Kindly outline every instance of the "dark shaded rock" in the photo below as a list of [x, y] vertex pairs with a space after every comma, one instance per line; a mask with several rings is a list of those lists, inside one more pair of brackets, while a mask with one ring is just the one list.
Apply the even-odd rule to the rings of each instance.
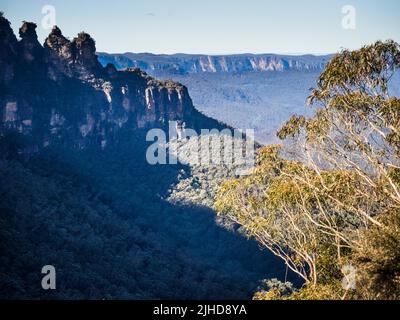
[[111, 77], [116, 77], [118, 75], [118, 71], [117, 70], [113, 64], [107, 64], [105, 68], [107, 72], [107, 74]]
[[18, 43], [17, 39], [14, 34], [12, 29], [11, 29], [9, 21], [0, 15], [0, 70], [0, 84], [4, 82], [9, 82], [14, 78], [15, 72], [15, 68], [16, 58], [18, 50]]
[[0, 42], [6, 50], [0, 54], [1, 77], [4, 87], [0, 95], [0, 136], [12, 130], [32, 137], [39, 149], [59, 142], [78, 148], [83, 148], [89, 145], [105, 146], [118, 137], [118, 132], [122, 129], [133, 130], [167, 125], [169, 120], [185, 120], [189, 125], [194, 108], [186, 87], [171, 81], [157, 81], [138, 68], [119, 71], [111, 64], [104, 67], [98, 62], [94, 38], [83, 32], [70, 42], [56, 25], [46, 39], [43, 48], [38, 42], [36, 32], [36, 24], [25, 21], [19, 31], [21, 39], [19, 43], [13, 34], [8, 21], [2, 16], [0, 22]]
[[72, 64], [74, 63], [75, 53], [74, 47], [72, 43], [66, 38], [62, 34], [61, 30], [56, 26], [54, 26], [51, 32], [45, 41], [44, 46], [47, 53], [47, 58], [49, 63], [51, 61], [52, 65], [56, 67], [55, 73], [49, 73], [54, 77], [56, 76], [56, 72], [60, 72], [66, 75], [72, 76]]
[[40, 62], [43, 57], [43, 48], [40, 44], [36, 33], [36, 29], [37, 25], [31, 22], [23, 22], [23, 24], [19, 30], [19, 34], [21, 38], [20, 45], [20, 56], [24, 62]]
[[78, 36], [73, 39], [73, 43], [75, 50], [76, 55], [75, 56], [75, 63], [76, 63], [82, 66], [87, 70], [95, 74], [99, 75], [103, 69], [97, 58], [96, 51], [95, 42], [93, 38], [88, 34], [84, 32], [80, 32]]
[[65, 60], [73, 60], [74, 56], [75, 56], [73, 46], [71, 42], [67, 38], [63, 36], [61, 30], [56, 26], [54, 26], [51, 32], [45, 41], [44, 46], [46, 48], [53, 51], [54, 54]]

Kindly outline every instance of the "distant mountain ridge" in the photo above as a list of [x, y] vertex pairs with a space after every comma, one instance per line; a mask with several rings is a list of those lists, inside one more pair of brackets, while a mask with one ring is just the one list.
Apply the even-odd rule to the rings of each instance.
[[254, 129], [257, 141], [264, 143], [273, 143], [277, 141], [276, 132], [292, 114], [300, 114], [308, 116], [312, 114], [312, 110], [306, 106], [306, 99], [309, 94], [309, 89], [314, 86], [317, 79], [333, 55], [318, 56], [314, 55], [245, 54], [212, 56], [191, 54], [176, 54], [172, 55], [143, 53], [127, 53], [117, 54], [97, 53], [99, 62], [104, 66], [112, 64], [119, 70], [138, 68], [159, 79], [171, 79], [180, 83], [188, 88], [194, 105], [202, 112], [208, 116], [237, 128]]
[[95, 41], [89, 34], [82, 32], [70, 42], [55, 25], [42, 46], [39, 42], [36, 31], [37, 24], [30, 22], [24, 22], [19, 30], [20, 41], [15, 35], [8, 20], [0, 14], [0, 44], [2, 49], [0, 53], [0, 138], [11, 133], [18, 133], [35, 139], [24, 152], [31, 152], [58, 142], [70, 145], [80, 149], [90, 145], [105, 147], [118, 139], [121, 129], [133, 130], [167, 126], [169, 121], [184, 121], [193, 128], [200, 123], [207, 123], [213, 128], [219, 125], [216, 121], [203, 116], [195, 109], [186, 87], [173, 81], [159, 81], [137, 68], [129, 68], [119, 72], [112, 64], [102, 66], [96, 55]]
[[98, 52], [99, 62], [104, 65], [111, 63], [115, 65], [117, 69], [122, 69], [136, 67], [141, 69], [153, 75], [166, 73], [179, 74], [218, 73], [236, 73], [258, 71], [262, 72], [275, 71], [322, 71], [332, 55], [314, 56], [316, 55], [289, 55], [267, 54], [247, 54], [225, 55], [177, 54], [168, 55], [164, 54], [140, 53], [131, 53], [113, 54]]

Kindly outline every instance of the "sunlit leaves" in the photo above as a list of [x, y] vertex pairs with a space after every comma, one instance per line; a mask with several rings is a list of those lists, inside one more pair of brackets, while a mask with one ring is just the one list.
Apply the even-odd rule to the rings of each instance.
[[[393, 236], [400, 227], [397, 219], [387, 218], [400, 209], [400, 99], [391, 96], [388, 88], [391, 77], [400, 67], [400, 47], [393, 41], [379, 42], [356, 51], [345, 50], [333, 57], [320, 77], [308, 100], [316, 109], [313, 117], [294, 116], [276, 133], [279, 138], [292, 144], [288, 147], [273, 145], [260, 150], [256, 169], [251, 176], [228, 182], [219, 190], [216, 209], [241, 225], [248, 233], [286, 262], [287, 266], [306, 280], [306, 286], [289, 297], [294, 299], [343, 298], [360, 297], [375, 298], [381, 296], [395, 297], [399, 295], [398, 267], [397, 259], [400, 255], [397, 236]], [[362, 279], [374, 294], [370, 295], [363, 289], [350, 293], [341, 286], [341, 266], [352, 262], [362, 269]], [[277, 299], [286, 298], [279, 291], [272, 289], [256, 293], [256, 299]], [[386, 274], [380, 274], [378, 257], [388, 262], [384, 265]], [[386, 239], [378, 239], [380, 230], [384, 232]], [[389, 287], [390, 294], [379, 293]]]

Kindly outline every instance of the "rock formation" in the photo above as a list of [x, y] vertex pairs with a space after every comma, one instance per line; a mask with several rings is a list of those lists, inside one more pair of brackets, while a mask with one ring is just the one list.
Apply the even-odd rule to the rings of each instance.
[[256, 72], [271, 72], [276, 71], [280, 72], [289, 71], [322, 71], [332, 55], [320, 56], [306, 55], [298, 56], [266, 54], [217, 55], [213, 56], [205, 55], [180, 54], [168, 55], [158, 55], [147, 53], [133, 53], [115, 54], [99, 53], [99, 59], [102, 64], [113, 63], [119, 69], [123, 69], [127, 67], [138, 67], [147, 72], [153, 75], [174, 74], [180, 75], [206, 73], [233, 73]]
[[0, 53], [0, 137], [12, 132], [17, 132], [32, 138], [37, 149], [59, 141], [80, 149], [90, 145], [106, 146], [110, 140], [116, 139], [118, 131], [123, 128], [132, 130], [166, 125], [169, 120], [187, 120], [195, 110], [186, 87], [180, 84], [169, 81], [157, 81], [138, 68], [129, 68], [123, 71], [117, 71], [113, 65], [102, 66], [97, 59], [94, 39], [88, 34], [83, 32], [71, 41], [64, 37], [60, 29], [55, 25], [42, 47], [38, 41], [36, 31], [36, 24], [25, 21], [19, 31], [20, 41], [15, 36], [6, 17], [0, 16], [0, 44], [2, 49]]

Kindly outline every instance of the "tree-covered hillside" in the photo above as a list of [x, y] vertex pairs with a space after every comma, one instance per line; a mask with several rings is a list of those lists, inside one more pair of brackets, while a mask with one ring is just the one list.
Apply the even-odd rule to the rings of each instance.
[[[213, 213], [210, 209], [175, 205], [163, 199], [168, 196], [168, 189], [177, 182], [178, 173], [184, 170], [190, 175], [190, 168], [181, 165], [151, 166], [146, 163], [144, 137], [139, 132], [134, 136], [128, 136], [119, 143], [103, 151], [99, 149], [75, 150], [59, 148], [50, 148], [28, 159], [16, 153], [18, 142], [14, 140], [3, 140], [2, 150], [8, 149], [8, 157], [0, 159], [0, 249], [1, 253], [0, 274], [0, 297], [5, 298], [20, 298], [163, 299], [242, 299], [251, 297], [263, 278], [284, 277], [282, 266], [274, 257], [260, 250], [256, 243], [216, 225]], [[57, 272], [57, 290], [47, 292], [41, 289], [41, 267], [48, 264], [55, 265]], [[14, 148], [3, 145], [7, 142], [11, 143]]]

